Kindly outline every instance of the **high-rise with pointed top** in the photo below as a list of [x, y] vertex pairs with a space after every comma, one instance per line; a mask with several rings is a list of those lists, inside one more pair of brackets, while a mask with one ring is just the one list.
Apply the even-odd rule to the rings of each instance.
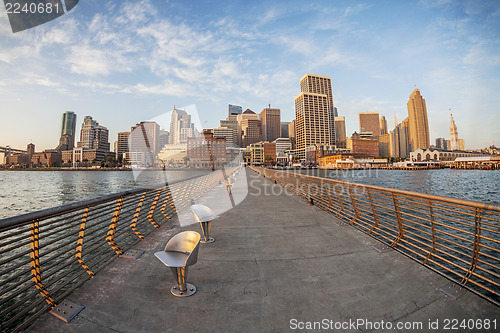
[[425, 99], [421, 95], [419, 89], [414, 89], [410, 96], [407, 105], [409, 118], [409, 142], [410, 150], [414, 151], [419, 148], [425, 149], [430, 147], [429, 127]]

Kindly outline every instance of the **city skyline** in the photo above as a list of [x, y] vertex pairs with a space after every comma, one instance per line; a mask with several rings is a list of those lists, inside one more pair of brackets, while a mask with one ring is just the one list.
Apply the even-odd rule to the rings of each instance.
[[260, 110], [268, 105], [281, 109], [282, 121], [294, 120], [293, 100], [299, 88], [298, 82], [305, 72], [332, 77], [333, 103], [340, 116], [345, 116], [347, 136], [358, 129], [358, 112], [373, 111], [385, 116], [391, 125], [394, 112], [400, 120], [405, 118], [408, 94], [417, 87], [426, 98], [431, 142], [440, 137], [448, 137], [450, 108], [468, 148], [484, 148], [500, 140], [500, 129], [496, 115], [500, 106], [494, 95], [500, 84], [498, 77], [500, 63], [498, 18], [500, 5], [494, 2], [475, 2], [425, 1], [379, 5], [341, 1], [334, 4], [315, 3], [299, 6], [282, 2], [234, 3], [225, 8], [220, 4], [146, 1], [106, 4], [96, 1], [85, 1], [63, 17], [28, 31], [12, 34], [4, 9], [0, 8], [0, 70], [4, 74], [0, 80], [0, 96], [2, 100], [2, 122], [9, 124], [0, 131], [0, 144], [22, 149], [32, 140], [39, 150], [56, 147], [59, 138], [57, 129], [51, 125], [60, 121], [61, 113], [70, 109], [80, 116], [91, 115], [109, 128], [112, 142], [133, 123], [149, 120], [173, 109], [174, 105], [196, 104], [204, 127], [217, 128], [220, 119], [226, 119], [228, 104], [242, 105], [244, 109]]

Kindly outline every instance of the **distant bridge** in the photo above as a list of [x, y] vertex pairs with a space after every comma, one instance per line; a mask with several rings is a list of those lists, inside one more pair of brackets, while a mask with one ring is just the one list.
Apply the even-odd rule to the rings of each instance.
[[0, 146], [0, 153], [4, 153], [6, 155], [4, 156], [9, 156], [13, 154], [14, 153], [27, 153], [27, 151], [25, 150], [18, 149], [12, 148], [9, 146], [4, 147]]

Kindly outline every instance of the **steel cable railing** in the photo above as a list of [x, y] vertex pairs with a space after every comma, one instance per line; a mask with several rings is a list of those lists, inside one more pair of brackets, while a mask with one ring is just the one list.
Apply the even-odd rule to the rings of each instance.
[[495, 304], [500, 306], [500, 206], [470, 201], [380, 187], [350, 183], [329, 179], [310, 176], [292, 172], [252, 167], [257, 172], [283, 187], [287, 193], [298, 195], [308, 200], [312, 200], [313, 204], [333, 214], [344, 223], [348, 223], [382, 242], [387, 246], [399, 251], [448, 278], [453, 282], [481, 295]]
[[[215, 171], [204, 176], [146, 188], [139, 188], [98, 198], [0, 220], [0, 331], [19, 331], [25, 328], [43, 313], [54, 308], [71, 292], [93, 277], [108, 264], [121, 255], [154, 230], [171, 220], [180, 211], [189, 207], [193, 201], [199, 198], [226, 179], [222, 171]], [[230, 168], [225, 172], [230, 175], [237, 168]]]

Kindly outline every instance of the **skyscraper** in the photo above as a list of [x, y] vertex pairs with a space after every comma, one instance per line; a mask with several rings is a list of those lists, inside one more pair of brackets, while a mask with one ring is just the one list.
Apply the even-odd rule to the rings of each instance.
[[129, 146], [128, 142], [129, 140], [130, 132], [119, 132], [118, 135], [117, 145], [116, 152], [116, 158], [119, 159], [127, 160], [129, 159], [128, 155], [129, 151]]
[[229, 104], [228, 109], [228, 116], [241, 114], [242, 112], [242, 108], [241, 106], [233, 105]]
[[171, 144], [175, 144], [186, 143], [189, 137], [195, 136], [195, 130], [194, 125], [191, 121], [191, 115], [187, 114], [187, 112], [183, 110], [177, 109], [174, 106], [174, 110], [172, 111], [170, 127], [169, 142]]
[[262, 136], [263, 141], [271, 142], [280, 137], [281, 135], [280, 109], [274, 109], [270, 108], [266, 108], [261, 111], [260, 115], [262, 123]]
[[300, 83], [301, 92], [308, 93], [326, 95], [327, 124], [323, 124], [323, 126], [327, 126], [330, 138], [329, 137], [328, 143], [323, 144], [330, 145], [335, 145], [335, 128], [334, 124], [335, 110], [333, 102], [333, 95], [331, 82], [331, 78], [326, 76], [307, 74], [301, 78]]
[[338, 116], [336, 117], [335, 118], [335, 126], [336, 144], [345, 148], [346, 140], [346, 136], [345, 117], [343, 116]]
[[379, 114], [378, 112], [367, 111], [365, 112], [359, 112], [359, 117], [360, 133], [363, 132], [371, 132], [373, 137], [379, 137], [380, 133], [380, 129]]
[[457, 127], [453, 118], [453, 116], [451, 113], [451, 118], [450, 125], [449, 130], [450, 128], [450, 137], [451, 145], [450, 149], [453, 150], [459, 150], [459, 143]]
[[436, 138], [435, 142], [436, 148], [447, 150], [448, 150], [447, 140], [444, 138]]
[[67, 144], [68, 150], [69, 150], [73, 149], [75, 140], [76, 125], [76, 121], [77, 117], [75, 113], [71, 111], [66, 111], [62, 116], [62, 120], [60, 137], [63, 137], [65, 135], [69, 135], [72, 137], [66, 137]]
[[387, 120], [386, 120], [385, 116], [382, 116], [380, 119], [380, 133], [381, 135], [386, 134], [388, 134]]
[[296, 132], [296, 147], [301, 158], [305, 158], [305, 150], [309, 147], [314, 146], [335, 145], [334, 115], [332, 91], [331, 86], [331, 78], [324, 76], [306, 74], [300, 81], [301, 92], [295, 99], [295, 106], [296, 122], [295, 126]]
[[76, 121], [77, 117], [75, 113], [71, 111], [66, 111], [62, 116], [61, 134], [59, 135], [62, 136], [68, 134], [73, 136], [73, 138], [75, 137], [76, 125]]
[[80, 136], [80, 141], [77, 146], [86, 149], [94, 149], [105, 152], [110, 152], [109, 136], [109, 132], [107, 128], [103, 126], [99, 125], [97, 121], [93, 120], [91, 116], [86, 116], [82, 125]]
[[420, 94], [419, 89], [415, 89], [409, 97], [409, 100], [407, 104], [409, 119], [409, 142], [410, 150], [414, 151], [419, 148], [425, 149], [429, 148], [430, 144], [429, 129], [427, 113], [425, 99], [424, 100]]
[[281, 122], [281, 138], [289, 138], [289, 126], [290, 122]]
[[257, 142], [262, 141], [262, 123], [259, 115], [249, 109], [248, 109], [241, 114], [237, 115], [238, 127], [239, 136], [241, 137], [241, 147], [245, 148], [251, 144]]

